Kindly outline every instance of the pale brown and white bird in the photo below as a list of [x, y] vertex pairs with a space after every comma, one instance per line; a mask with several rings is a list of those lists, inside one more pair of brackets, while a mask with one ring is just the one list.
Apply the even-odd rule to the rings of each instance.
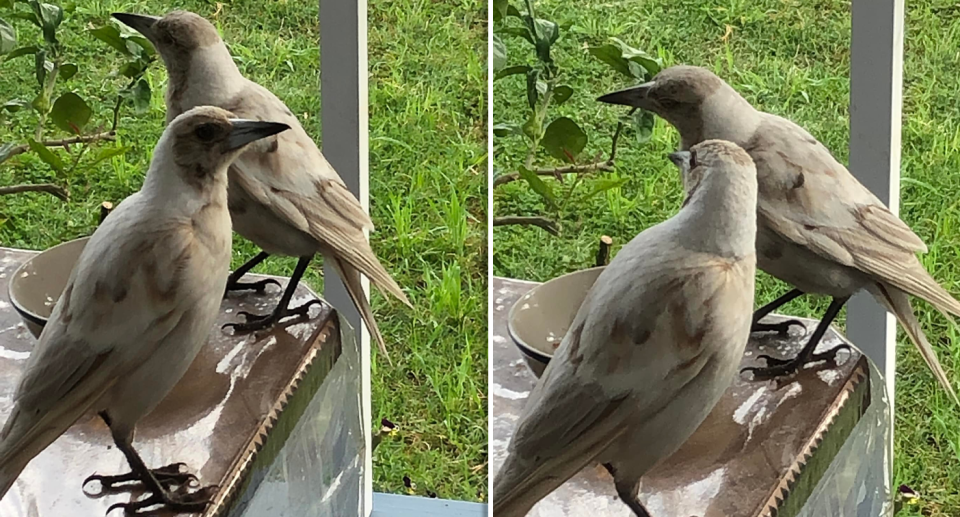
[[757, 180], [753, 163], [743, 150], [727, 141], [706, 141], [671, 158], [681, 165], [687, 197], [677, 215], [646, 230], [631, 240], [602, 272], [586, 296], [570, 328], [528, 400], [508, 448], [508, 456], [494, 479], [493, 516], [518, 517], [526, 515], [535, 504], [585, 467], [600, 462], [612, 473], [619, 496], [639, 517], [649, 517], [638, 497], [641, 476], [676, 451], [702, 423], [734, 378], [749, 336], [754, 296]]
[[[179, 116], [169, 124], [156, 146], [142, 189], [124, 200], [96, 230], [84, 248], [27, 364], [14, 396], [14, 406], [0, 434], [0, 499], [11, 487], [27, 464], [87, 412], [97, 412], [110, 428], [114, 440], [134, 473], [153, 495], [143, 500], [111, 506], [133, 511], [161, 504], [178, 511], [200, 511], [215, 489], [209, 487], [190, 493], [171, 492], [165, 484], [186, 482], [190, 476], [180, 473], [176, 465], [150, 471], [132, 445], [136, 423], [155, 408], [184, 374], [207, 339], [218, 313], [231, 257], [231, 228], [227, 202], [227, 168], [249, 143], [288, 129], [286, 124], [236, 119], [222, 108], [197, 107]], [[129, 476], [90, 476], [106, 486]]]
[[809, 361], [832, 359], [839, 347], [817, 355], [816, 346], [846, 301], [855, 293], [864, 288], [899, 321], [938, 380], [957, 403], [957, 397], [910, 305], [910, 295], [923, 299], [945, 314], [960, 315], [960, 303], [930, 276], [916, 255], [928, 249], [919, 237], [831, 155], [830, 151], [808, 132], [787, 119], [755, 109], [727, 83], [707, 69], [691, 66], [675, 66], [662, 70], [652, 81], [598, 98], [602, 102], [626, 105], [652, 111], [678, 129], [683, 150], [702, 141], [715, 138], [733, 141], [745, 149], [756, 164], [759, 187], [757, 247], [758, 268], [796, 288], [755, 312], [754, 329], [786, 331], [786, 324], [761, 324], [759, 319], [805, 292], [833, 297], [827, 312], [798, 356], [786, 361], [765, 356], [767, 368], [751, 368], [760, 378], [790, 374]]
[[288, 316], [305, 314], [310, 304], [290, 309], [289, 304], [298, 282], [315, 254], [320, 253], [337, 268], [351, 298], [386, 359], [385, 344], [361, 285], [361, 273], [383, 290], [410, 306], [407, 297], [376, 257], [363, 231], [374, 229], [370, 218], [287, 106], [270, 91], [242, 76], [215, 27], [203, 17], [187, 11], [174, 11], [162, 17], [116, 13], [114, 17], [144, 35], [156, 47], [166, 66], [169, 77], [166, 98], [167, 120], [196, 105], [216, 105], [244, 118], [283, 122], [292, 127], [289, 131], [253, 146], [230, 168], [229, 203], [234, 229], [264, 251], [236, 270], [229, 280], [228, 290], [263, 288], [266, 283], [240, 283], [239, 278], [271, 254], [299, 257], [299, 261], [277, 308], [269, 315], [260, 316], [244, 313], [248, 321], [230, 325], [240, 332], [264, 328]]

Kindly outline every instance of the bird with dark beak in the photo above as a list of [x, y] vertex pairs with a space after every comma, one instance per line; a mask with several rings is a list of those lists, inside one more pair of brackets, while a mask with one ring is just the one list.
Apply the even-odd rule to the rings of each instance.
[[649, 110], [673, 125], [680, 133], [682, 151], [710, 138], [732, 141], [747, 151], [756, 165], [759, 185], [758, 205], [757, 262], [760, 269], [796, 287], [754, 313], [753, 330], [786, 332], [793, 321], [771, 324], [760, 323], [761, 318], [804, 293], [832, 296], [831, 305], [800, 353], [790, 360], [763, 356], [768, 366], [750, 369], [758, 378], [775, 377], [793, 373], [810, 361], [833, 360], [838, 348], [817, 354], [815, 348], [846, 301], [855, 293], [866, 288], [882, 306], [894, 314], [934, 374], [955, 401], [959, 402], [911, 307], [910, 296], [921, 298], [946, 314], [960, 315], [960, 303], [927, 273], [916, 254], [928, 250], [920, 238], [831, 155], [830, 151], [807, 131], [787, 119], [757, 110], [720, 77], [701, 67], [675, 66], [662, 70], [649, 82], [602, 96], [598, 101]]
[[291, 127], [290, 131], [254, 145], [234, 163], [229, 172], [229, 204], [234, 230], [264, 250], [230, 275], [226, 291], [252, 289], [261, 291], [273, 280], [245, 283], [240, 281], [243, 275], [272, 254], [300, 258], [276, 309], [265, 315], [241, 313], [247, 321], [228, 324], [237, 331], [252, 331], [266, 328], [286, 317], [305, 316], [314, 300], [295, 308], [290, 306], [297, 284], [315, 255], [320, 254], [337, 272], [385, 359], [390, 360], [360, 279], [365, 276], [381, 289], [410, 306], [405, 294], [377, 258], [364, 233], [374, 228], [371, 219], [288, 107], [270, 91], [242, 76], [215, 27], [199, 15], [185, 11], [173, 11], [160, 18], [146, 15], [115, 13], [114, 17], [138, 31], [153, 43], [165, 64], [170, 77], [165, 98], [168, 120], [197, 105], [215, 105], [245, 118], [283, 122]]

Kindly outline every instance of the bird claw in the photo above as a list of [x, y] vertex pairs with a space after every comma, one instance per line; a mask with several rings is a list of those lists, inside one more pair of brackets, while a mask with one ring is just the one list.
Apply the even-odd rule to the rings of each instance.
[[767, 365], [763, 367], [746, 367], [741, 369], [740, 373], [751, 373], [755, 380], [768, 380], [794, 374], [805, 364], [826, 361], [836, 365], [836, 355], [839, 351], [844, 350], [851, 351], [850, 345], [845, 344], [841, 344], [833, 348], [824, 352], [813, 354], [808, 359], [797, 357], [788, 360], [775, 358], [768, 355], [759, 355], [757, 359], [764, 359]]
[[115, 503], [108, 508], [106, 514], [110, 513], [117, 509], [123, 509], [125, 514], [136, 514], [143, 509], [159, 505], [171, 511], [183, 513], [197, 513], [202, 511], [211, 501], [219, 487], [215, 485], [210, 485], [193, 492], [188, 492], [182, 487], [175, 492], [165, 491], [158, 494], [155, 493], [145, 499], [124, 503]]
[[785, 320], [775, 323], [753, 323], [751, 327], [751, 333], [768, 332], [776, 332], [779, 336], [784, 337], [789, 336], [789, 330], [791, 326], [799, 326], [806, 334], [806, 326], [801, 321], [794, 319]]
[[[151, 470], [152, 473], [159, 483], [166, 488], [173, 486], [187, 486], [192, 487], [197, 486], [199, 479], [193, 474], [185, 471], [186, 463], [175, 463]], [[142, 483], [141, 478], [135, 473], [131, 472], [126, 474], [108, 476], [95, 474], [88, 477], [82, 482], [82, 489], [86, 495], [91, 496], [99, 495], [87, 491], [87, 485], [93, 482], [98, 482], [102, 488], [100, 494], [114, 488], [118, 485], [135, 482]]]
[[265, 293], [267, 286], [272, 284], [277, 286], [278, 288], [282, 288], [282, 285], [275, 279], [269, 278], [254, 282], [234, 282], [228, 285], [225, 290], [225, 295], [232, 291], [245, 291], [249, 290], [254, 291], [259, 294]]
[[264, 315], [259, 315], [251, 313], [247, 311], [239, 311], [237, 314], [244, 317], [245, 321], [242, 323], [226, 323], [220, 328], [225, 329], [232, 328], [235, 333], [249, 332], [264, 329], [269, 327], [283, 319], [293, 316], [306, 319], [309, 315], [309, 308], [314, 305], [322, 305], [322, 301], [318, 299], [313, 299], [296, 308], [290, 309], [279, 309], [270, 314]]

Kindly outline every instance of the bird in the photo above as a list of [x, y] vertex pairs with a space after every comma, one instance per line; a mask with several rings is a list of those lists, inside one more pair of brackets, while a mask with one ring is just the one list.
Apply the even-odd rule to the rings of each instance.
[[339, 273], [349, 294], [385, 359], [389, 361], [384, 341], [360, 283], [361, 274], [412, 309], [410, 302], [400, 287], [377, 259], [363, 232], [374, 228], [370, 218], [287, 106], [268, 89], [243, 77], [214, 26], [207, 19], [188, 11], [173, 11], [161, 17], [114, 12], [113, 17], [139, 32], [155, 46], [167, 68], [169, 79], [165, 98], [168, 120], [196, 105], [216, 105], [244, 118], [280, 121], [293, 129], [272, 139], [254, 145], [230, 168], [229, 207], [235, 231], [262, 249], [261, 253], [235, 271], [228, 281], [228, 290], [263, 289], [265, 282], [244, 284], [238, 281], [244, 274], [272, 254], [299, 258], [295, 271], [276, 309], [268, 315], [256, 315], [244, 312], [245, 322], [229, 324], [236, 331], [249, 331], [265, 328], [288, 316], [305, 314], [310, 304], [290, 309], [289, 304], [298, 282], [315, 254], [320, 253]]
[[155, 408], [181, 378], [203, 345], [217, 317], [231, 257], [231, 223], [227, 206], [227, 168], [249, 143], [289, 129], [287, 124], [239, 119], [218, 107], [194, 107], [169, 123], [158, 141], [141, 190], [122, 201], [99, 226], [84, 247], [27, 363], [14, 395], [14, 406], [0, 433], [0, 499], [9, 490], [27, 464], [87, 412], [95, 412], [105, 421], [119, 450], [123, 453], [133, 472], [119, 476], [91, 476], [83, 484], [99, 480], [104, 486], [139, 479], [152, 495], [142, 500], [112, 505], [107, 513], [119, 507], [131, 512], [159, 504], [178, 511], [200, 511], [216, 489], [209, 486], [193, 492], [170, 492], [169, 484], [186, 482], [192, 475], [182, 474], [178, 463], [150, 471], [132, 445], [137, 422]]
[[818, 354], [815, 348], [847, 300], [863, 288], [895, 316], [953, 402], [960, 403], [913, 311], [909, 297], [918, 297], [934, 306], [947, 317], [960, 315], [960, 303], [927, 273], [916, 254], [928, 251], [923, 241], [840, 163], [824, 145], [803, 128], [786, 118], [757, 110], [733, 88], [714, 73], [702, 67], [678, 65], [661, 70], [651, 81], [599, 97], [598, 101], [648, 110], [667, 121], [680, 132], [680, 149], [687, 149], [706, 139], [721, 138], [739, 144], [755, 162], [759, 183], [757, 249], [759, 268], [795, 288], [755, 312], [753, 330], [776, 330], [783, 333], [791, 322], [762, 325], [759, 320], [777, 308], [805, 293], [832, 297], [828, 309], [798, 356], [787, 360], [763, 355], [767, 366], [745, 368], [760, 380], [793, 374], [806, 363], [832, 359], [846, 344]]
[[640, 233], [621, 249], [592, 285], [555, 354], [525, 404], [493, 488], [493, 516], [520, 517], [528, 513], [536, 503], [588, 465], [601, 463], [611, 472], [619, 498], [639, 517], [650, 517], [638, 498], [641, 476], [680, 448], [707, 416], [735, 377], [749, 337], [754, 299], [757, 178], [754, 166], [746, 152], [730, 142], [710, 139], [670, 158], [684, 165], [686, 196], [682, 208], [671, 218]]

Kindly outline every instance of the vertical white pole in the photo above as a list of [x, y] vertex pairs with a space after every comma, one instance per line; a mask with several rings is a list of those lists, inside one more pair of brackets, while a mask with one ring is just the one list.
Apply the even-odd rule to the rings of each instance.
[[[365, 210], [369, 211], [367, 41], [367, 0], [320, 0], [322, 143], [323, 153], [361, 203]], [[370, 336], [333, 267], [325, 263], [324, 268], [325, 283], [324, 296], [354, 327], [361, 346], [361, 374], [363, 421], [365, 448], [363, 490], [363, 517], [368, 517], [372, 510], [372, 438], [371, 433]], [[369, 295], [369, 281], [363, 278], [364, 291]]]
[[[850, 97], [850, 171], [897, 215], [899, 208], [899, 175], [900, 171], [904, 0], [852, 0], [851, 86]], [[896, 341], [896, 323], [894, 317], [888, 313], [867, 293], [861, 292], [849, 300], [847, 317], [847, 337], [873, 360], [884, 375], [892, 414], [894, 409]], [[893, 468], [886, 452], [892, 450], [893, 431], [891, 418], [890, 440], [886, 445], [886, 450], [879, 449], [868, 460], [880, 473]], [[860, 508], [857, 517], [873, 517]]]
[[[899, 176], [901, 141], [903, 26], [904, 9], [903, 0], [854, 0], [852, 7], [852, 40], [850, 108], [850, 171], [897, 215], [899, 207]], [[888, 313], [866, 293], [859, 293], [848, 304], [847, 336], [870, 357], [885, 375], [891, 403], [893, 399], [895, 365], [896, 325], [894, 317]]]

